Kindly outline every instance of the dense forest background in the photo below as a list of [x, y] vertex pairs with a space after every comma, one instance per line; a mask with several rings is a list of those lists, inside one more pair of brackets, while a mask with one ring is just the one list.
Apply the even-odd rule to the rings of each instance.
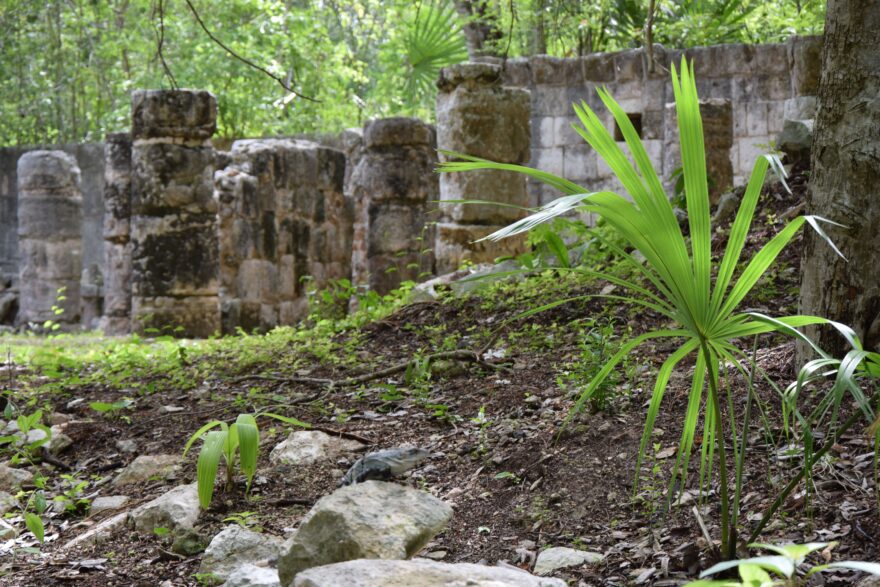
[[452, 1], [354, 0], [232, 0], [218, 4], [201, 0], [1, 0], [0, 5], [0, 145], [29, 145], [101, 140], [105, 133], [129, 127], [129, 91], [138, 88], [188, 87], [212, 90], [219, 99], [219, 134], [226, 137], [261, 136], [307, 132], [332, 132], [380, 116], [409, 115], [433, 119], [434, 81], [440, 66], [468, 58], [464, 30], [478, 25], [493, 32], [485, 37], [485, 52], [513, 57], [538, 53], [568, 56], [644, 45], [649, 6], [654, 10], [652, 30], [654, 42], [676, 47], [735, 42], [775, 42], [794, 34], [821, 34], [826, 4], [821, 0], [651, 0], [462, 0]]

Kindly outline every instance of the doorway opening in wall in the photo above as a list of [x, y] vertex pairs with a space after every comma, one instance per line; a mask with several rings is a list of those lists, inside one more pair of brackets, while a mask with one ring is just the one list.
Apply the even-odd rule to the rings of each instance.
[[[642, 112], [636, 113], [625, 113], [634, 127], [640, 139], [642, 138]], [[614, 135], [615, 141], [624, 141], [624, 137], [620, 128], [615, 121]]]

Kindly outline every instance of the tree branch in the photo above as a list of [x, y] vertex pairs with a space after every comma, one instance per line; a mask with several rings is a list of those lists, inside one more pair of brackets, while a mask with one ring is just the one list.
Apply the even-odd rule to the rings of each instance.
[[220, 40], [207, 28], [199, 14], [190, 0], [184, 0], [200, 27], [211, 40], [234, 58], [240, 61], [246, 65], [263, 73], [274, 80], [286, 90], [295, 96], [316, 103], [320, 103], [321, 101], [309, 96], [303, 94], [291, 88], [284, 80], [277, 76], [267, 69], [239, 55]]

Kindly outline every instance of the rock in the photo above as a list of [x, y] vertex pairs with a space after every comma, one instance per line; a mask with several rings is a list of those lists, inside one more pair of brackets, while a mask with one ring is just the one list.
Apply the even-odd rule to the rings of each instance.
[[721, 196], [715, 212], [712, 218], [712, 224], [717, 225], [733, 220], [738, 209], [740, 201], [740, 195], [735, 192], [727, 192]]
[[561, 587], [567, 585], [562, 580], [536, 577], [526, 572], [511, 568], [491, 567], [467, 563], [452, 564], [420, 559], [409, 561], [385, 560], [356, 560], [308, 569], [297, 576], [293, 587], [337, 587], [341, 585], [348, 587]]
[[542, 575], [546, 575], [557, 569], [599, 562], [605, 557], [601, 554], [565, 547], [554, 547], [545, 550], [539, 553], [537, 559], [534, 570], [535, 574]]
[[30, 483], [33, 479], [33, 475], [30, 471], [23, 469], [9, 467], [0, 463], [0, 490], [7, 491], [16, 491], [24, 484]]
[[254, 563], [276, 558], [281, 553], [282, 539], [274, 536], [251, 531], [238, 525], [229, 525], [212, 539], [202, 559], [200, 573], [210, 573], [219, 577], [224, 580], [235, 570], [247, 563]]
[[0, 519], [0, 540], [6, 540], [13, 539], [17, 537], [19, 533], [17, 529], [1, 518]]
[[166, 405], [158, 407], [158, 413], [166, 414], [175, 413], [181, 412], [185, 410], [185, 408], [180, 406]]
[[880, 577], [876, 576], [869, 576], [862, 579], [857, 583], [855, 587], [880, 587]]
[[138, 457], [122, 470], [113, 481], [113, 485], [119, 485], [136, 483], [148, 480], [154, 477], [169, 478], [176, 474], [179, 468], [180, 455], [161, 454], [159, 455], [143, 455]]
[[61, 549], [69, 549], [81, 545], [95, 545], [105, 542], [115, 531], [124, 527], [129, 516], [129, 512], [124, 512], [105, 520], [82, 534], [72, 539], [63, 545]]
[[318, 431], [297, 431], [290, 434], [287, 439], [274, 447], [269, 456], [270, 461], [274, 464], [307, 465], [323, 461], [331, 461], [344, 454], [364, 448], [361, 443], [353, 440], [337, 437]]
[[47, 448], [50, 453], [57, 456], [68, 448], [73, 445], [73, 440], [68, 435], [64, 434], [60, 425], [53, 425], [50, 430], [51, 434], [50, 439], [47, 445]]
[[192, 528], [198, 518], [199, 512], [199, 503], [196, 483], [176, 487], [163, 495], [133, 510], [130, 515], [130, 522], [139, 532], [152, 532], [155, 528], [164, 527], [172, 530], [176, 528]]
[[346, 486], [319, 500], [303, 520], [290, 548], [279, 558], [278, 567], [282, 585], [290, 586], [296, 574], [307, 568], [361, 558], [382, 559], [402, 559], [411, 557], [427, 544], [449, 521], [453, 512], [449, 505], [430, 494], [407, 487], [379, 481], [369, 481], [355, 485]]
[[133, 440], [120, 440], [115, 443], [116, 449], [123, 453], [129, 453], [129, 454], [137, 452], [137, 443]]
[[4, 491], [0, 491], [0, 516], [2, 516], [9, 511], [14, 508], [18, 507], [18, 500], [12, 495]]
[[112, 496], [104, 496], [95, 498], [92, 502], [90, 510], [90, 514], [95, 514], [103, 511], [119, 509], [125, 506], [125, 505], [131, 499], [127, 496], [121, 495], [116, 495]]
[[190, 528], [178, 528], [174, 533], [174, 535], [171, 547], [172, 552], [185, 556], [192, 556], [204, 552], [208, 543], [207, 539], [200, 533]]
[[231, 572], [222, 587], [280, 587], [280, 583], [277, 571], [272, 568], [262, 567], [251, 564], [245, 564]]
[[783, 128], [777, 139], [776, 146], [780, 150], [787, 156], [787, 162], [793, 164], [801, 162], [808, 163], [810, 158], [810, 151], [812, 143], [814, 120], [785, 120], [783, 124]]

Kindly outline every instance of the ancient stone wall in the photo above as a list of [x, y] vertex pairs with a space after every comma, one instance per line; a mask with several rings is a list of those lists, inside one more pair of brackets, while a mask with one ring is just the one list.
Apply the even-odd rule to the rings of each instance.
[[215, 189], [219, 205], [219, 249], [223, 331], [229, 333], [240, 327], [246, 331], [265, 330], [280, 324], [289, 325], [304, 317], [308, 310], [307, 289], [326, 285], [331, 280], [349, 278], [351, 273], [352, 230], [351, 203], [342, 195], [346, 161], [342, 152], [305, 141], [277, 139], [239, 140], [233, 144], [229, 165], [215, 173]]
[[17, 280], [19, 260], [17, 232], [18, 228], [17, 213], [18, 194], [17, 165], [19, 158], [27, 152], [37, 150], [58, 150], [73, 156], [80, 170], [80, 183], [83, 200], [82, 249], [82, 259], [83, 267], [102, 267], [104, 260], [103, 241], [101, 237], [101, 225], [103, 217], [104, 145], [100, 143], [86, 143], [59, 146], [11, 147], [0, 148], [0, 282]]
[[430, 216], [431, 208], [435, 209], [439, 193], [438, 179], [434, 171], [437, 164], [435, 129], [429, 125], [413, 118], [389, 118], [368, 122], [364, 128], [362, 151], [348, 183], [348, 191], [354, 202], [354, 247], [352, 253], [352, 278], [354, 283], [384, 294], [398, 287], [403, 280], [415, 281], [434, 273], [434, 225], [438, 215]]
[[217, 235], [217, 206], [213, 192], [214, 153], [210, 138], [216, 129], [217, 101], [209, 92], [184, 90], [168, 91], [135, 91], [132, 95], [132, 197], [131, 201], [132, 291], [131, 309], [133, 331], [140, 332], [151, 329], [188, 336], [204, 337], [220, 331], [219, 266]]
[[41, 324], [48, 320], [65, 324], [76, 324], [80, 322], [80, 282], [82, 270], [82, 240], [81, 235], [83, 202], [80, 187], [80, 171], [73, 157], [61, 151], [47, 151], [39, 150], [26, 153], [19, 159], [17, 167], [18, 195], [18, 246], [21, 258], [19, 269], [20, 296], [19, 303], [19, 322]]
[[[464, 63], [443, 69], [438, 83], [437, 112], [438, 148], [504, 163], [526, 164], [530, 155], [530, 106], [529, 91], [502, 86], [502, 67], [486, 63]], [[466, 259], [475, 263], [490, 261], [503, 254], [514, 254], [522, 249], [522, 239], [507, 239], [501, 242], [475, 241], [523, 216], [523, 210], [508, 206], [459, 204], [442, 205], [444, 201], [467, 200], [481, 200], [523, 207], [529, 205], [525, 176], [513, 172], [484, 170], [461, 173], [443, 173], [440, 177], [440, 193], [442, 221], [438, 224], [435, 253], [438, 274], [453, 271]]]
[[105, 158], [106, 163], [105, 176], [103, 237], [105, 241], [104, 296], [103, 304], [104, 316], [102, 327], [106, 334], [125, 334], [131, 331], [131, 276], [132, 270], [131, 247], [131, 196], [132, 188], [131, 165], [132, 146], [130, 133], [114, 133], [106, 135]]
[[[507, 60], [503, 69], [504, 85], [527, 88], [531, 91], [532, 140], [530, 165], [561, 175], [592, 190], [620, 188], [610, 170], [571, 127], [576, 120], [571, 103], [587, 102], [605, 122], [608, 129], [614, 131], [614, 123], [596, 94], [596, 88], [605, 86], [630, 116], [640, 133], [647, 151], [668, 187], [677, 154], [664, 150], [664, 144], [675, 140], [666, 133], [677, 133], [674, 120], [670, 120], [665, 106], [673, 101], [669, 70], [672, 65], [680, 66], [682, 51], [655, 49], [655, 72], [649, 73], [642, 49], [564, 59], [542, 56]], [[733, 140], [729, 146], [715, 144], [731, 162], [732, 182], [738, 185], [746, 181], [756, 158], [767, 151], [782, 127], [784, 118], [811, 118], [818, 86], [820, 37], [795, 37], [786, 43], [761, 45], [726, 45], [689, 49], [683, 54], [694, 60], [698, 89], [701, 98], [730, 101]], [[530, 203], [537, 206], [560, 195], [550, 188], [530, 181]], [[727, 189], [726, 177], [719, 177], [716, 184], [720, 190]]]

